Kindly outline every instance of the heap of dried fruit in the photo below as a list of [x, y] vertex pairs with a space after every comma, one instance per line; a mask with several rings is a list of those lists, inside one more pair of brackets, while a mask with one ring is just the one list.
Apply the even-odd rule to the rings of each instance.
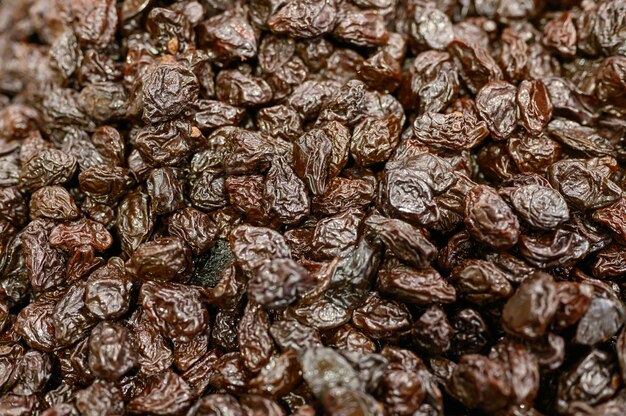
[[435, 416], [452, 415], [536, 416], [621, 416], [626, 414], [626, 193], [626, 0], [0, 0], [0, 415], [78, 416], [83, 415]]

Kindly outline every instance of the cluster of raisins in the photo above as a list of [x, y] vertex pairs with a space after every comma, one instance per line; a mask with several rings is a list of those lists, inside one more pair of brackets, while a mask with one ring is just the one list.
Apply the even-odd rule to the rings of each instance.
[[240, 416], [466, 416], [621, 416], [626, 414], [626, 143], [626, 0], [0, 0], [0, 415], [23, 416], [219, 415]]

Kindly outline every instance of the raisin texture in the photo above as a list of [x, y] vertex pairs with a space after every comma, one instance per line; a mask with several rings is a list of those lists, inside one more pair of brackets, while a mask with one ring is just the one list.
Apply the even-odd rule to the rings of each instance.
[[623, 416], [626, 409], [626, 0], [0, 0], [0, 415], [317, 416]]

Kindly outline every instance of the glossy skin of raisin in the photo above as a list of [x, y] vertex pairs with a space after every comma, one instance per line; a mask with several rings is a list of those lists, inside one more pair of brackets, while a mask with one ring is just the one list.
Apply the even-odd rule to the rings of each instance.
[[492, 188], [484, 186], [477, 186], [470, 191], [466, 197], [465, 206], [465, 223], [470, 234], [478, 240], [495, 248], [507, 248], [515, 244], [519, 237], [519, 222], [517, 218], [510, 208], [499, 196]]

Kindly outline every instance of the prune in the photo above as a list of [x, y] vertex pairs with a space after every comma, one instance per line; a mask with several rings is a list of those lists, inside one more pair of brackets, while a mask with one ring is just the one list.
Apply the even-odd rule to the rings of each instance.
[[98, 0], [94, 2], [78, 1], [70, 3], [67, 11], [71, 17], [69, 21], [73, 23], [74, 30], [79, 40], [86, 44], [105, 48], [113, 41], [117, 28], [118, 17], [117, 16], [117, 10], [113, 1], [109, 0]]
[[366, 393], [351, 389], [341, 388], [337, 388], [331, 390], [323, 396], [323, 405], [327, 412], [331, 412], [335, 414], [360, 414], [370, 416], [381, 416], [384, 414], [382, 404], [376, 401], [373, 397]]
[[496, 344], [489, 353], [490, 358], [501, 362], [507, 375], [511, 383], [511, 393], [513, 401], [517, 404], [524, 404], [531, 403], [536, 399], [540, 384], [540, 376], [538, 360], [524, 345], [508, 339], [504, 339]]
[[228, 193], [230, 204], [239, 211], [243, 213], [249, 220], [260, 225], [269, 223], [273, 216], [269, 208], [267, 201], [263, 199], [264, 195], [264, 177], [261, 175], [248, 175], [244, 176], [231, 176], [226, 179], [225, 186]]
[[215, 317], [211, 335], [211, 343], [213, 345], [221, 350], [231, 352], [238, 350], [237, 333], [237, 326], [240, 315], [239, 311], [230, 309], [218, 312]]
[[311, 348], [321, 347], [322, 344], [320, 336], [316, 329], [309, 326], [304, 325], [293, 319], [287, 319], [274, 322], [270, 328], [270, 332], [274, 340], [282, 351], [287, 351], [292, 350], [299, 351]]
[[126, 146], [123, 138], [118, 130], [111, 126], [103, 126], [96, 129], [90, 138], [96, 149], [106, 160], [108, 165], [117, 166], [124, 164]]
[[243, 117], [245, 113], [244, 109], [238, 107], [232, 106], [220, 101], [198, 99], [194, 106], [194, 120], [199, 128], [204, 132], [211, 130], [211, 129], [225, 126], [236, 125]]
[[28, 214], [26, 201], [24, 200], [23, 196], [16, 187], [13, 186], [9, 187], [4, 187], [0, 188], [0, 213], [4, 219], [11, 223], [15, 226], [20, 227], [26, 224]]
[[[488, 179], [497, 183], [499, 182], [508, 180], [518, 173], [518, 170], [514, 161], [510, 154], [508, 154], [505, 145], [501, 143], [494, 142], [486, 145], [479, 151], [477, 159], [478, 165], [484, 175]], [[516, 139], [512, 138], [507, 142], [510, 143]]]
[[351, 138], [349, 129], [342, 124], [336, 121], [331, 121], [324, 124], [319, 128], [325, 132], [331, 141], [332, 149], [331, 159], [329, 168], [328, 177], [330, 178], [337, 177], [348, 161], [348, 153], [349, 151]]
[[4, 107], [0, 114], [0, 126], [2, 126], [2, 133], [0, 133], [1, 137], [8, 140], [17, 139], [27, 139], [33, 131], [38, 129], [40, 122], [40, 117], [34, 109], [28, 106], [19, 104], [9, 104]]
[[338, 85], [334, 82], [328, 81], [321, 81], [307, 80], [295, 89], [288, 100], [288, 104], [296, 110], [301, 115], [304, 120], [313, 119], [317, 116], [322, 108], [330, 98], [333, 92]]
[[383, 50], [377, 53], [364, 61], [360, 67], [357, 76], [372, 88], [385, 91], [393, 91], [399, 86], [401, 79], [401, 68], [399, 62], [393, 58], [390, 54]]
[[[121, 66], [107, 55], [96, 49], [88, 49], [82, 53], [82, 61], [79, 62], [80, 56], [70, 65], [79, 65], [78, 68], [74, 68], [77, 72], [78, 79], [81, 84], [85, 84], [91, 82], [114, 81], [120, 81], [123, 77]], [[64, 71], [72, 69], [67, 60], [68, 56], [62, 58], [64, 62]], [[78, 51], [69, 51], [69, 58], [72, 58]], [[75, 40], [70, 38], [69, 40], [73, 44], [68, 46], [73, 49]]]
[[[205, 161], [203, 157], [203, 153], [197, 153], [195, 156], [200, 163], [207, 162], [211, 164], [199, 167], [198, 172], [207, 168], [220, 166], [227, 172], [233, 174], [245, 174], [252, 173], [260, 168], [266, 170], [268, 166], [275, 149], [267, 136], [255, 131], [252, 131], [237, 127], [224, 127], [214, 131], [212, 134], [207, 137], [210, 152], [206, 156], [210, 159]], [[192, 165], [196, 164], [192, 159]]]
[[623, 89], [623, 85], [624, 60], [622, 56], [611, 56], [603, 60], [596, 76], [596, 80], [597, 84], [596, 89], [596, 96], [602, 101], [611, 99], [616, 101], [613, 104], [622, 108], [624, 107], [622, 93]]
[[218, 230], [216, 224], [212, 221], [208, 215], [194, 208], [188, 207], [174, 213], [169, 219], [168, 228], [169, 234], [177, 237], [183, 240], [193, 250], [194, 254], [199, 254], [205, 252], [212, 247]]
[[177, 172], [171, 168], [158, 168], [150, 171], [146, 180], [146, 186], [148, 194], [150, 197], [151, 212], [157, 215], [160, 215], [176, 211], [184, 206], [182, 184], [177, 177]]
[[189, 410], [187, 414], [190, 416], [195, 416], [217, 414], [224, 412], [228, 412], [229, 415], [236, 416], [243, 416], [243, 412], [239, 403], [234, 396], [226, 394], [210, 394], [203, 397], [196, 402]]
[[[355, 298], [342, 299], [336, 295], [336, 299], [323, 297], [310, 299], [304, 299], [293, 307], [292, 311], [294, 316], [302, 323], [316, 328], [322, 330], [336, 328], [348, 323], [350, 316], [350, 312], [346, 306], [342, 304]], [[362, 300], [360, 295], [364, 295], [360, 292], [357, 296], [357, 300]]]
[[27, 395], [21, 395], [10, 393], [3, 395], [0, 399], [0, 409], [3, 413], [20, 416], [25, 416], [34, 413], [38, 406], [37, 396], [33, 394]]
[[60, 284], [64, 279], [66, 274], [65, 267], [65, 257], [62, 251], [51, 246], [49, 240], [50, 233], [53, 223], [40, 219], [31, 222], [22, 230], [21, 237], [22, 248], [25, 266], [27, 271], [28, 278], [33, 289], [37, 291], [44, 291]]
[[221, 350], [230, 352], [237, 351], [238, 347], [237, 336], [237, 325], [240, 314], [238, 310], [225, 310], [217, 313], [214, 322], [211, 334], [211, 343], [213, 345]]
[[595, 262], [592, 269], [594, 276], [602, 278], [610, 277], [617, 277], [626, 272], [626, 251], [622, 246], [614, 245], [601, 250], [597, 255]]
[[250, 383], [252, 390], [260, 394], [266, 395], [275, 398], [283, 396], [295, 387], [301, 378], [297, 356], [294, 351], [288, 351], [282, 354], [274, 356], [270, 361]]
[[448, 161], [433, 154], [419, 151], [415, 154], [407, 148], [407, 153], [402, 152], [402, 148], [398, 148], [395, 155], [389, 162], [387, 168], [392, 169], [396, 167], [405, 167], [410, 168], [416, 171], [426, 183], [436, 194], [440, 194], [452, 187], [455, 183], [460, 184], [459, 177], [453, 172], [453, 168]]
[[467, 231], [462, 231], [448, 238], [447, 245], [439, 251], [438, 260], [438, 265], [441, 270], [448, 273], [450, 271], [464, 260], [471, 257], [475, 248], [475, 244], [471, 239]]
[[539, 235], [521, 235], [519, 242], [519, 250], [521, 255], [531, 264], [543, 268], [549, 268], [561, 265], [567, 266], [582, 258], [589, 252], [590, 246], [588, 241], [584, 237], [577, 233], [563, 229], [558, 230]]
[[275, 72], [267, 76], [267, 81], [273, 91], [273, 100], [282, 100], [291, 94], [296, 87], [306, 80], [309, 71], [300, 58], [294, 57], [284, 65], [279, 67]]
[[106, 228], [98, 222], [87, 219], [83, 219], [67, 224], [60, 224], [53, 229], [48, 237], [51, 246], [60, 248], [70, 253], [82, 246], [89, 246], [95, 250], [101, 252], [106, 250], [113, 244], [113, 238]]
[[376, 351], [376, 344], [367, 336], [352, 326], [350, 325], [345, 325], [340, 327], [325, 335], [325, 339], [328, 346], [331, 346], [340, 350], [352, 351], [364, 353], [372, 353]]
[[505, 249], [515, 244], [519, 238], [520, 232], [519, 221], [511, 209], [502, 199], [493, 188], [483, 185], [479, 185], [470, 190], [467, 195], [465, 201], [465, 224], [469, 233], [480, 242], [487, 244], [497, 249]]
[[55, 330], [53, 324], [53, 313], [55, 309], [56, 303], [60, 296], [59, 292], [52, 295], [42, 296], [35, 302], [33, 302], [21, 310], [16, 317], [15, 326], [16, 331], [30, 347], [43, 351], [48, 352], [52, 351], [58, 347], [55, 337]]
[[351, 179], [338, 177], [329, 180], [326, 191], [323, 195], [313, 198], [311, 202], [311, 208], [313, 212], [320, 213], [326, 215], [331, 215], [346, 211], [352, 208], [362, 209], [371, 204], [374, 199], [375, 187], [371, 181], [360, 179]]
[[62, 345], [70, 345], [84, 337], [93, 327], [97, 322], [95, 318], [87, 309], [84, 303], [85, 288], [85, 284], [81, 282], [69, 287], [65, 293], [54, 307], [53, 314], [52, 324], [54, 328], [54, 335], [58, 343]]
[[583, 283], [571, 282], [559, 282], [557, 288], [557, 295], [559, 302], [559, 307], [555, 315], [555, 326], [562, 328], [572, 325], [580, 320], [580, 319], [586, 312], [592, 300], [592, 290], [590, 286]]
[[216, 360], [214, 366], [215, 370], [210, 379], [210, 385], [226, 392], [241, 394], [249, 382], [250, 374], [247, 370], [244, 364], [240, 353], [236, 352], [234, 353], [228, 353], [223, 355]]
[[330, 95], [325, 107], [319, 117], [317, 121], [338, 121], [347, 124], [359, 121], [365, 109], [367, 88], [365, 84], [358, 80], [351, 80], [344, 83]]
[[79, 104], [85, 113], [98, 122], [103, 123], [122, 119], [126, 115], [127, 95], [123, 87], [115, 83], [109, 82], [90, 83], [81, 91], [78, 100]]
[[[200, 174], [200, 176], [191, 182], [191, 188], [189, 194], [190, 201], [197, 207], [209, 211], [221, 208], [227, 205], [228, 202], [226, 193], [224, 177], [210, 170], [206, 170]], [[183, 200], [178, 203], [179, 208], [183, 206]], [[183, 195], [180, 193], [178, 199]]]
[[296, 50], [296, 43], [294, 39], [289, 37], [267, 34], [263, 39], [260, 46], [258, 57], [259, 61], [259, 65], [263, 72], [269, 74], [273, 73], [278, 70], [282, 66], [288, 63], [293, 56]]
[[151, 376], [159, 373], [170, 367], [173, 362], [173, 354], [164, 337], [160, 335], [158, 328], [146, 317], [144, 313], [137, 312], [128, 320], [128, 326], [132, 336], [132, 341], [135, 346], [137, 354], [137, 361], [139, 368], [138, 374], [146, 376]]
[[595, 120], [597, 116], [593, 107], [588, 98], [584, 96], [570, 80], [559, 77], [551, 77], [542, 79], [547, 88], [554, 111], [554, 115], [573, 119], [583, 124], [588, 124]]
[[141, 244], [135, 251], [129, 262], [128, 270], [140, 279], [146, 281], [156, 280], [157, 281], [168, 281], [173, 280], [180, 281], [184, 281], [190, 276], [192, 264], [191, 257], [191, 251], [187, 245], [180, 239], [175, 237], [165, 237]]
[[65, 348], [60, 350], [56, 353], [60, 367], [60, 371], [61, 375], [66, 381], [72, 385], [87, 385], [93, 381], [94, 377], [89, 367], [88, 360], [89, 351], [88, 346], [88, 338], [84, 338], [72, 347]]
[[17, 371], [18, 376], [17, 385], [13, 388], [12, 392], [22, 395], [27, 395], [42, 392], [49, 380], [52, 374], [52, 360], [48, 354], [33, 350], [27, 352], [21, 357]]

